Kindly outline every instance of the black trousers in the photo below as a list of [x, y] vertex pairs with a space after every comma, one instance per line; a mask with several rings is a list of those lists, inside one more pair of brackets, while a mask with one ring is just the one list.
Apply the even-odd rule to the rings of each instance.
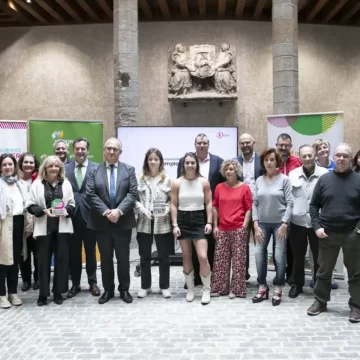
[[96, 284], [97, 282], [96, 272], [97, 268], [96, 255], [96, 241], [95, 232], [92, 230], [87, 228], [87, 224], [83, 218], [79, 210], [73, 220], [74, 232], [69, 238], [69, 250], [70, 272], [73, 285], [76, 286], [80, 285], [82, 269], [82, 244], [84, 244], [86, 259], [86, 269], [89, 285]]
[[34, 271], [33, 275], [35, 283], [37, 280], [38, 282], [38, 264], [36, 250], [36, 240], [31, 236], [30, 236], [26, 239], [27, 247], [27, 258], [24, 262], [23, 258], [21, 259], [20, 268], [21, 275], [23, 282], [27, 282], [31, 283], [32, 270], [31, 265], [31, 256], [33, 253], [34, 261]]
[[141, 289], [147, 289], [151, 287], [151, 258], [153, 238], [155, 238], [158, 256], [159, 266], [159, 285], [160, 289], [169, 289], [170, 267], [169, 255], [173, 239], [172, 233], [160, 234], [153, 234], [154, 221], [152, 221], [151, 234], [137, 232], [137, 240], [139, 245], [139, 249], [141, 273]]
[[319, 240], [317, 237], [313, 228], [308, 228], [299, 226], [292, 223], [290, 225], [289, 237], [289, 241], [291, 245], [294, 260], [293, 264], [292, 275], [292, 284], [299, 287], [303, 287], [305, 283], [305, 272], [304, 268], [305, 264], [305, 257], [307, 249], [309, 243], [311, 251], [313, 255], [314, 263], [314, 279], [319, 267], [318, 262], [319, 244]]
[[339, 233], [326, 229], [327, 238], [323, 239], [319, 239], [319, 258], [318, 256], [319, 269], [317, 273], [317, 280], [314, 289], [315, 298], [322, 303], [326, 303], [330, 300], [331, 288], [331, 282], [334, 270], [340, 249], [342, 249], [344, 258], [344, 264], [347, 269], [348, 277], [348, 290], [350, 295], [349, 304], [350, 307], [356, 307], [360, 309], [360, 235], [353, 230]]
[[49, 297], [50, 293], [51, 263], [52, 254], [54, 251], [54, 269], [53, 288], [53, 292], [60, 294], [68, 291], [69, 261], [68, 239], [70, 234], [52, 232], [45, 236], [39, 236], [36, 238], [39, 273], [39, 296]]
[[113, 257], [114, 255], [114, 249], [117, 262], [117, 271], [119, 284], [118, 289], [120, 291], [128, 291], [130, 286], [130, 266], [129, 262], [131, 234], [133, 230], [126, 230], [120, 231], [116, 229], [113, 224], [109, 223], [108, 231], [96, 231], [96, 239], [100, 252], [101, 262], [102, 280], [105, 291], [114, 292], [115, 288], [114, 269]]
[[22, 243], [23, 239], [24, 223], [24, 215], [18, 215], [13, 217], [13, 261], [14, 261], [13, 265], [8, 266], [6, 265], [0, 265], [0, 296], [6, 296], [6, 282], [7, 284], [7, 290], [8, 294], [17, 294], [19, 264], [20, 264], [21, 259]]

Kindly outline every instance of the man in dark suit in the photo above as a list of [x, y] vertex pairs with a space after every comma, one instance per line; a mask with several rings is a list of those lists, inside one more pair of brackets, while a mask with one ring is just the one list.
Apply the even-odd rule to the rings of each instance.
[[[209, 153], [209, 147], [210, 143], [206, 134], [201, 133], [196, 136], [195, 141], [195, 146], [196, 154], [198, 158], [200, 166], [200, 174], [204, 177], [209, 180], [212, 193], [213, 195], [217, 185], [224, 181], [224, 180], [220, 173], [220, 169], [223, 159], [216, 155]], [[199, 263], [194, 245], [192, 243], [192, 255], [195, 277], [195, 286], [202, 284], [199, 272]], [[215, 245], [215, 240], [212, 233], [207, 235], [208, 245], [208, 258], [211, 269], [213, 265]], [[179, 162], [177, 170], [177, 177], [181, 177], [184, 164], [184, 158], [182, 157]]]
[[133, 209], [137, 194], [137, 183], [134, 166], [133, 167], [118, 161], [121, 153], [121, 142], [115, 138], [109, 138], [104, 145], [104, 154], [105, 162], [99, 165], [94, 171], [90, 173], [86, 188], [87, 197], [91, 207], [88, 227], [96, 232], [96, 236], [101, 258], [102, 281], [105, 290], [99, 300], [99, 304], [103, 304], [109, 301], [114, 295], [115, 286], [113, 257], [114, 249], [117, 260], [117, 270], [119, 285], [120, 298], [126, 303], [130, 303], [134, 300], [129, 292], [130, 282], [130, 270], [129, 259], [130, 251], [129, 247], [131, 239], [132, 229], [136, 226], [135, 217]]
[[[249, 186], [251, 191], [253, 195], [255, 190], [255, 185], [256, 179], [260, 176], [264, 174], [264, 170], [260, 167], [260, 158], [258, 154], [254, 152], [254, 148], [255, 142], [254, 138], [248, 133], [243, 133], [239, 138], [239, 146], [241, 150], [242, 154], [237, 159], [243, 168], [243, 172], [241, 180]], [[247, 245], [247, 258], [246, 262], [247, 270], [246, 279], [248, 280], [250, 278], [249, 269], [249, 248], [250, 232], [252, 231], [254, 235], [253, 223], [251, 220], [249, 223]]]
[[86, 258], [86, 269], [90, 291], [93, 296], [100, 296], [100, 291], [97, 285], [97, 281], [96, 272], [97, 268], [96, 253], [96, 241], [94, 231], [87, 228], [87, 223], [90, 212], [90, 206], [87, 200], [86, 193], [86, 184], [89, 173], [96, 169], [98, 165], [88, 160], [89, 142], [86, 138], [80, 138], [74, 139], [73, 146], [73, 150], [75, 161], [65, 164], [65, 173], [72, 186], [76, 205], [75, 212], [73, 219], [74, 233], [69, 239], [69, 249], [70, 269], [72, 286], [67, 295], [68, 298], [75, 297], [81, 289], [80, 284], [82, 269], [82, 243], [84, 243]]

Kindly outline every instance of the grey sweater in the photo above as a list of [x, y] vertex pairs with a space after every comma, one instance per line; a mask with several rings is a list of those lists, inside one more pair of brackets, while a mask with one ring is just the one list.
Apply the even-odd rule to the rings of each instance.
[[290, 181], [288, 177], [280, 173], [269, 182], [265, 181], [265, 175], [259, 177], [256, 181], [256, 187], [253, 199], [252, 216], [253, 221], [258, 221], [266, 223], [279, 223], [284, 222], [289, 223], [294, 203], [292, 193], [292, 189]]

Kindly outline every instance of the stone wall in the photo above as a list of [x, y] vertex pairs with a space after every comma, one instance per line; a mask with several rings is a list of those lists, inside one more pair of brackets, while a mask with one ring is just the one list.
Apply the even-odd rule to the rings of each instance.
[[[267, 145], [266, 115], [272, 113], [272, 59], [271, 44], [272, 28], [270, 23], [231, 21], [197, 22], [139, 23], [139, 80], [140, 84], [139, 125], [195, 125], [202, 126], [225, 125], [238, 125], [240, 133], [246, 131], [256, 136], [258, 151]], [[0, 119], [54, 118], [69, 119], [99, 119], [105, 122], [105, 138], [114, 134], [112, 25], [88, 25], [0, 29]], [[299, 25], [299, 62], [300, 112], [323, 112], [339, 110], [345, 111], [345, 140], [357, 150], [360, 129], [357, 125], [357, 117], [360, 112], [360, 47], [358, 43], [360, 32], [359, 28]], [[186, 45], [206, 43], [217, 45], [224, 40], [237, 48], [238, 94], [239, 98], [236, 103], [189, 104], [185, 107], [181, 104], [169, 103], [167, 99], [167, 61], [168, 47], [180, 41]]]

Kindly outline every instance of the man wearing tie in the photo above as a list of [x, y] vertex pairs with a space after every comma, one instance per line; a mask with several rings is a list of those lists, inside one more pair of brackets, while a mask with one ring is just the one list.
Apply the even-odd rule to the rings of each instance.
[[[223, 159], [216, 155], [209, 153], [210, 142], [206, 134], [200, 132], [195, 139], [195, 143], [196, 155], [199, 161], [200, 169], [200, 175], [209, 180], [212, 193], [214, 196], [215, 189], [218, 184], [224, 181], [224, 180], [220, 173], [220, 170]], [[199, 263], [195, 248], [192, 244], [192, 255], [195, 277], [195, 286], [200, 285], [202, 282], [199, 273]], [[206, 236], [208, 243], [208, 259], [211, 269], [213, 265], [215, 245], [215, 240], [212, 233]], [[178, 179], [182, 175], [181, 172], [183, 168], [184, 158], [182, 157], [179, 161], [177, 172]]]
[[87, 228], [87, 223], [90, 212], [90, 206], [86, 197], [86, 184], [89, 173], [97, 168], [98, 164], [92, 162], [88, 160], [88, 153], [90, 144], [88, 140], [80, 137], [74, 140], [73, 145], [73, 151], [76, 162], [70, 162], [65, 165], [65, 174], [72, 186], [76, 205], [73, 221], [74, 229], [74, 233], [69, 239], [69, 252], [71, 280], [73, 284], [67, 295], [68, 298], [75, 297], [80, 290], [80, 283], [82, 268], [82, 243], [84, 243], [86, 258], [86, 270], [88, 278], [89, 290], [93, 296], [100, 296], [100, 291], [97, 285], [97, 281], [96, 272], [97, 268], [96, 253], [96, 245], [95, 232]]
[[109, 138], [104, 145], [104, 154], [105, 162], [99, 165], [94, 171], [90, 173], [86, 186], [86, 192], [91, 209], [88, 223], [88, 227], [95, 231], [101, 258], [101, 266], [103, 286], [105, 290], [99, 300], [99, 304], [103, 304], [109, 301], [114, 295], [115, 286], [113, 257], [114, 249], [117, 260], [117, 270], [119, 285], [120, 298], [126, 303], [130, 303], [134, 300], [129, 292], [130, 281], [129, 248], [131, 238], [132, 230], [136, 225], [133, 208], [137, 195], [137, 183], [134, 166], [133, 167], [118, 161], [121, 153], [121, 142], [115, 138]]
[[[254, 195], [256, 184], [256, 179], [260, 176], [265, 174], [265, 170], [261, 169], [260, 162], [260, 158], [258, 154], [254, 152], [255, 141], [252, 135], [245, 133], [239, 137], [239, 144], [242, 154], [237, 159], [243, 168], [241, 181], [242, 181], [249, 186], [253, 197]], [[248, 228], [247, 250], [246, 269], [247, 269], [246, 276], [246, 280], [250, 279], [249, 266], [249, 249], [250, 233], [252, 232], [254, 236], [254, 231], [253, 222], [250, 220]]]

